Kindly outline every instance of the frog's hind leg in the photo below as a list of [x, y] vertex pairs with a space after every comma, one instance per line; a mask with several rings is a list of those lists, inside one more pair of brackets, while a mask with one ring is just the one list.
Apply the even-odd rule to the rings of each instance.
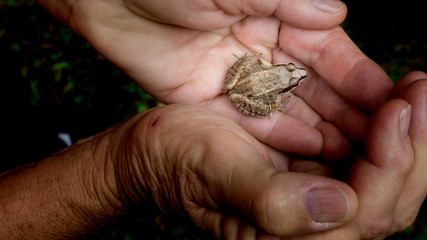
[[230, 99], [231, 101], [238, 110], [243, 113], [251, 116], [260, 117], [266, 117], [270, 112], [270, 106], [266, 106], [264, 100], [259, 97], [248, 95], [250, 96], [246, 96], [239, 94], [230, 94]]
[[264, 95], [268, 102], [269, 111], [268, 109], [269, 115], [268, 113], [270, 120], [272, 117], [272, 112], [274, 111], [272, 105], [272, 103], [268, 94], [264, 93], [263, 95]]

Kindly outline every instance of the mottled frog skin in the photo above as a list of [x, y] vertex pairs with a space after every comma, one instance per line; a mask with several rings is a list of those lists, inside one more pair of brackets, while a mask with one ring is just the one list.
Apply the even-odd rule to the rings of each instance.
[[262, 59], [258, 58], [256, 64], [252, 64], [253, 59], [259, 56], [260, 54], [249, 55], [245, 54], [236, 61], [229, 69], [226, 76], [225, 86], [222, 92], [228, 94], [231, 101], [239, 111], [250, 116], [263, 117], [269, 116], [273, 111], [282, 109], [288, 101], [288, 98], [284, 97], [285, 94], [291, 91], [301, 83], [307, 75], [306, 69], [296, 67], [293, 63], [283, 64], [272, 64]]

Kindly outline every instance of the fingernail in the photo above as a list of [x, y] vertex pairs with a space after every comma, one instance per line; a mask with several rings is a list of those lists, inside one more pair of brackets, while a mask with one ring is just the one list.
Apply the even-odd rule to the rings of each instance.
[[331, 12], [336, 12], [343, 8], [345, 5], [344, 3], [338, 0], [312, 0], [313, 5], [317, 8], [322, 11]]
[[411, 111], [411, 105], [408, 105], [406, 108], [401, 111], [399, 121], [400, 130], [403, 138], [404, 136], [405, 140], [408, 133], [410, 123]]
[[307, 209], [312, 221], [320, 223], [328, 223], [339, 222], [345, 220], [348, 215], [350, 211], [350, 207], [349, 200], [347, 196], [342, 190], [334, 188], [313, 188], [306, 193], [306, 203]]

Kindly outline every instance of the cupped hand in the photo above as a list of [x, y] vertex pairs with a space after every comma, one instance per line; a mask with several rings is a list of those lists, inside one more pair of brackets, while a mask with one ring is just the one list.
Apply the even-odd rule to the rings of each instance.
[[[371, 112], [383, 103], [393, 85], [380, 67], [363, 55], [339, 26], [346, 14], [346, 6], [340, 1], [296, 0], [255, 1], [225, 0], [183, 1], [148, 1], [140, 0], [112, 1], [75, 1], [65, 21], [77, 32], [86, 38], [91, 45], [130, 76], [146, 91], [164, 103], [193, 103], [203, 105], [222, 113], [237, 122], [258, 139], [277, 149], [296, 154], [317, 155], [323, 153], [326, 158], [338, 158], [345, 155], [350, 147], [344, 135], [359, 141], [364, 140], [369, 118], [360, 108]], [[220, 93], [224, 84], [226, 71], [236, 59], [232, 54], [242, 56], [245, 52], [261, 53], [264, 59], [274, 62], [292, 62], [309, 70], [309, 77], [294, 92], [297, 97], [289, 103], [285, 114], [275, 112], [271, 119], [247, 117], [237, 111], [225, 95]]]
[[[190, 218], [194, 223], [203, 229], [212, 231], [218, 239], [255, 239], [261, 236], [285, 236], [322, 231], [339, 227], [351, 220], [357, 209], [357, 199], [352, 189], [345, 183], [323, 176], [327, 171], [318, 164], [300, 161], [297, 165], [287, 156], [263, 145], [233, 121], [210, 110], [196, 105], [172, 104], [142, 113], [120, 127], [121, 135], [115, 137], [109, 149], [108, 159], [112, 164], [116, 182], [113, 186], [118, 186], [119, 192], [112, 195], [119, 196], [125, 207], [140, 206], [152, 202], [166, 213], [174, 212]], [[276, 162], [281, 162], [281, 171], [274, 167]]]
[[325, 232], [296, 237], [295, 239], [381, 239], [398, 231], [402, 231], [414, 222], [422, 204], [427, 195], [427, 181], [425, 173], [427, 169], [427, 131], [425, 127], [427, 123], [427, 74], [420, 72], [413, 72], [401, 78], [393, 89], [390, 100], [379, 109], [373, 116], [365, 145], [366, 152], [359, 157], [352, 168], [349, 184], [356, 193], [358, 198], [358, 212], [351, 222], [339, 228]]
[[261, 239], [265, 238], [280, 239], [380, 239], [406, 227], [413, 222], [427, 193], [427, 187], [425, 183], [427, 134], [424, 129], [427, 119], [427, 100], [425, 95], [427, 80], [415, 81], [427, 75], [414, 73], [404, 77], [394, 89], [393, 98], [377, 110], [371, 120], [365, 144], [365, 152], [361, 152], [353, 167], [347, 184], [328, 177], [327, 169], [318, 164], [300, 159], [293, 159], [262, 144], [232, 121], [213, 112], [193, 105], [171, 105], [148, 112], [131, 129], [132, 134], [126, 138], [133, 140], [118, 148], [120, 152], [116, 167], [122, 196], [126, 196], [125, 204], [141, 204], [145, 198], [153, 198], [157, 206], [167, 212], [172, 210], [188, 217], [199, 227], [213, 231], [218, 238], [233, 239]]
[[[390, 136], [389, 141], [398, 141], [392, 130], [398, 115], [407, 107], [403, 101], [392, 101], [379, 110], [370, 126], [367, 112], [372, 112], [385, 102], [393, 85], [385, 73], [374, 63], [359, 51], [338, 25], [345, 17], [345, 7], [336, 2], [338, 9], [325, 7], [315, 8], [320, 1], [270, 1], [268, 5], [258, 1], [206, 1], [192, 2], [162, 1], [152, 2], [130, 1], [75, 1], [66, 22], [89, 41], [97, 50], [121, 68], [147, 91], [160, 100], [167, 103], [185, 102], [201, 104], [220, 112], [238, 122], [259, 140], [281, 150], [293, 153], [308, 155], [323, 154], [331, 158], [337, 158], [348, 145], [343, 133], [354, 140], [361, 141], [367, 137], [367, 156], [359, 159], [354, 167], [350, 183], [360, 197], [362, 213], [344, 230], [325, 232], [334, 236], [350, 233], [366, 238], [390, 233], [404, 225], [405, 220], [410, 221], [418, 209], [420, 198], [425, 197], [424, 190], [412, 195], [416, 180], [422, 179], [422, 174], [412, 168], [410, 162], [422, 167], [424, 156], [421, 146], [425, 146], [425, 137], [418, 124], [411, 124], [409, 132], [412, 145], [393, 143], [396, 149], [380, 144], [382, 152], [373, 147], [382, 142], [381, 136]], [[242, 55], [246, 52], [261, 52], [264, 58], [273, 62], [294, 62], [309, 69], [309, 77], [293, 92], [299, 97], [291, 103], [285, 114], [275, 113], [270, 120], [245, 117], [236, 111], [225, 96], [220, 94], [226, 71], [236, 59], [231, 54]], [[372, 208], [372, 197], [384, 192], [388, 194], [380, 195], [384, 208]], [[404, 219], [395, 214], [407, 211], [408, 207], [414, 208]], [[401, 97], [414, 106], [414, 99], [402, 93]], [[393, 158], [393, 154], [378, 156], [389, 151], [404, 156], [399, 159]], [[397, 179], [387, 182], [388, 174], [397, 174]], [[414, 149], [415, 157], [407, 157], [407, 149]], [[417, 145], [413, 145], [412, 135], [417, 136]], [[423, 123], [423, 117], [418, 115], [420, 120], [410, 120]], [[364, 182], [365, 177], [377, 184]], [[390, 124], [383, 124], [389, 120], [385, 116], [390, 116]], [[385, 162], [397, 163], [388, 165], [381, 165]], [[413, 206], [406, 206], [405, 202], [411, 202]], [[397, 200], [396, 205], [387, 201]], [[403, 178], [406, 185], [400, 185]], [[389, 126], [386, 132], [384, 126]]]

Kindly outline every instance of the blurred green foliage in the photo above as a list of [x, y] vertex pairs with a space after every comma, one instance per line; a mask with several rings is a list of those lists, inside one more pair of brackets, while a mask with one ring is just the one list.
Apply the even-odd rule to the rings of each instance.
[[83, 105], [90, 108], [94, 108], [100, 105], [113, 104], [116, 111], [119, 107], [127, 117], [156, 104], [155, 100], [145, 93], [116, 68], [95, 51], [82, 39], [77, 36], [67, 27], [58, 22], [32, 1], [9, 1], [1, 0], [2, 12], [0, 27], [1, 28], [2, 60], [9, 63], [14, 62], [19, 68], [19, 76], [14, 68], [9, 68], [4, 71], [8, 78], [23, 82], [31, 92], [29, 100], [34, 107], [42, 107], [49, 103]]
[[[2, 150], [7, 157], [0, 161], [0, 170], [17, 166], [30, 161], [35, 161], [61, 149], [65, 145], [51, 140], [59, 132], [69, 132], [75, 140], [92, 135], [147, 108], [155, 106], [157, 102], [142, 90], [118, 69], [107, 61], [86, 42], [74, 34], [71, 30], [54, 19], [32, 0], [0, 0], [0, 64], [3, 95], [2, 107], [3, 117], [7, 123], [3, 127], [4, 137], [9, 140]], [[425, 22], [420, 4], [415, 1], [408, 1], [404, 4], [400, 4], [396, 1], [370, 1], [368, 7], [365, 1], [346, 0], [349, 10], [349, 16], [343, 26], [350, 36], [367, 55], [382, 66], [394, 81], [410, 70], [427, 71], [426, 62], [427, 42], [419, 23]], [[111, 227], [106, 228], [92, 239], [207, 239], [212, 238], [181, 219], [173, 216], [166, 217], [155, 210], [144, 210], [144, 212], [127, 217]], [[427, 239], [427, 225], [425, 209], [423, 208], [418, 219], [412, 227], [388, 239], [409, 239], [422, 240]]]

